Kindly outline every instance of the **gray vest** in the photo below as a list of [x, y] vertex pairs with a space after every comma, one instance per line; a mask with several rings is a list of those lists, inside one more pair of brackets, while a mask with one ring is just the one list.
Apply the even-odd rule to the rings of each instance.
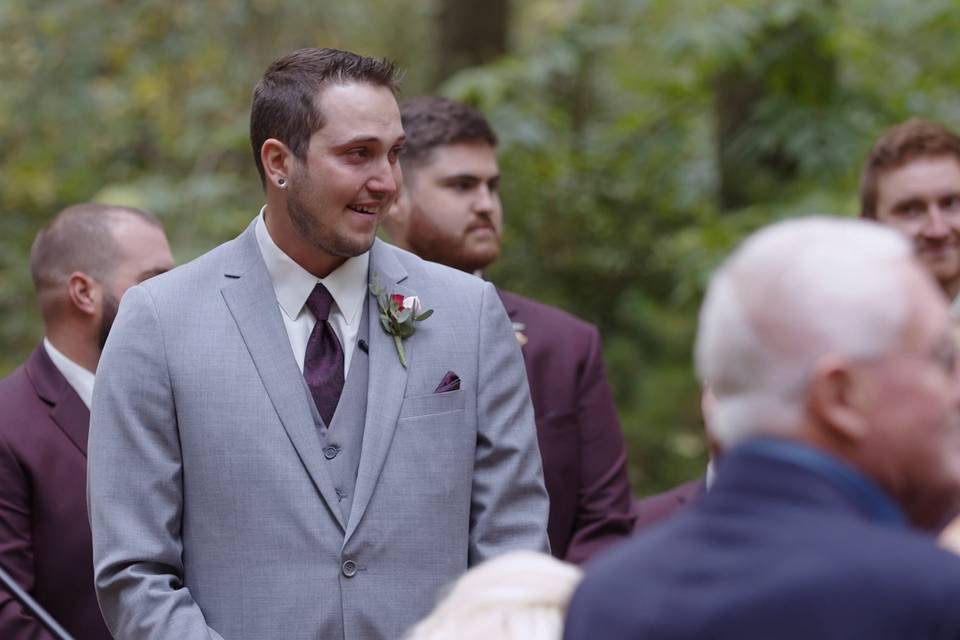
[[310, 404], [314, 421], [321, 444], [321, 448], [327, 472], [333, 482], [344, 521], [349, 519], [358, 470], [365, 423], [369, 365], [369, 355], [358, 346], [362, 340], [365, 345], [369, 342], [369, 331], [368, 310], [371, 296], [366, 296], [360, 320], [361, 324], [344, 386], [329, 428], [323, 424], [311, 396]]

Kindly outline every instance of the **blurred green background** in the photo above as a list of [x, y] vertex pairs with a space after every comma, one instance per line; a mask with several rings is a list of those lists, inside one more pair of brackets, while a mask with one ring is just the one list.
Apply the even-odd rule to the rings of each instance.
[[710, 269], [745, 233], [776, 218], [812, 212], [855, 214], [857, 173], [871, 141], [886, 127], [913, 114], [960, 126], [960, 3], [947, 0], [491, 0], [46, 0], [1, 0], [0, 5], [0, 375], [11, 371], [34, 346], [42, 332], [26, 264], [35, 231], [64, 205], [91, 200], [137, 205], [163, 217], [178, 261], [186, 261], [243, 230], [263, 202], [249, 147], [247, 124], [251, 88], [272, 59], [301, 46], [331, 46], [394, 59], [406, 70], [403, 96], [434, 92], [469, 101], [486, 112], [503, 139], [500, 150], [506, 218], [505, 253], [489, 277], [504, 287], [553, 303], [601, 326], [607, 363], [630, 448], [632, 480], [638, 493], [648, 493], [701, 474], [705, 457], [690, 350], [698, 305]]

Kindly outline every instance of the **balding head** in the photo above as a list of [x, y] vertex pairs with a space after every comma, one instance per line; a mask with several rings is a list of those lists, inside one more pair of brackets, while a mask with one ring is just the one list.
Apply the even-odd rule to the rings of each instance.
[[115, 237], [114, 230], [117, 225], [132, 219], [141, 221], [162, 230], [162, 223], [152, 214], [135, 208], [93, 203], [73, 205], [63, 210], [45, 227], [38, 233], [32, 246], [30, 262], [31, 273], [36, 291], [41, 295], [46, 291], [63, 287], [73, 272], [82, 272], [102, 282], [108, 281], [114, 269], [124, 258], [124, 249]]
[[48, 338], [61, 352], [88, 369], [94, 370], [101, 350], [116, 314], [120, 299], [127, 288], [173, 267], [173, 260], [160, 221], [150, 213], [133, 208], [99, 204], [79, 204], [63, 210], [37, 235], [32, 248], [30, 266]]

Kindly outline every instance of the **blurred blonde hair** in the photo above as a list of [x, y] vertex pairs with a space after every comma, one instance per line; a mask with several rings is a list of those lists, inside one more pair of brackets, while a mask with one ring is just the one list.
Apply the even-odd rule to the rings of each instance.
[[565, 611], [575, 588], [582, 577], [581, 569], [543, 554], [523, 551], [506, 554], [475, 567], [462, 576], [430, 614], [408, 633], [405, 640], [557, 640], [561, 638]]

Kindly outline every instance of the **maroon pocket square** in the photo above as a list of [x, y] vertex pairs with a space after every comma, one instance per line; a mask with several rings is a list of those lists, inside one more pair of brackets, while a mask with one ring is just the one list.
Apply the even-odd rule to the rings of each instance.
[[454, 371], [448, 371], [444, 376], [439, 385], [435, 390], [434, 393], [443, 393], [458, 390], [460, 389], [460, 378]]

